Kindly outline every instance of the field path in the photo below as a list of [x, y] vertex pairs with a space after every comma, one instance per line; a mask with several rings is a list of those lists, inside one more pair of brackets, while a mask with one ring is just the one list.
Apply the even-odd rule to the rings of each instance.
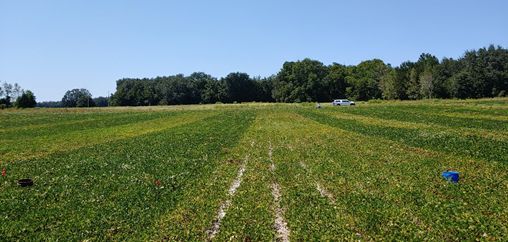
[[[314, 238], [330, 239], [335, 238], [351, 238], [355, 233], [345, 229], [343, 224], [351, 221], [348, 216], [327, 197], [322, 197], [322, 192], [332, 194], [320, 186], [321, 193], [317, 188], [313, 177], [298, 164], [301, 158], [309, 147], [305, 142], [308, 133], [312, 126], [308, 127], [312, 122], [290, 112], [281, 112], [261, 111], [258, 115], [248, 136], [258, 141], [256, 147], [245, 150], [254, 158], [248, 165], [248, 172], [232, 203], [228, 213], [223, 220], [220, 231], [216, 237], [217, 241], [230, 240], [266, 240], [289, 241], [307, 240]], [[340, 218], [340, 220], [329, 220], [325, 217]]]
[[248, 161], [248, 156], [247, 156], [242, 163], [241, 167], [239, 168], [237, 176], [233, 182], [232, 183], [228, 191], [228, 195], [227, 200], [224, 201], [220, 206], [219, 210], [215, 219], [214, 219], [212, 227], [207, 231], [208, 237], [209, 240], [213, 239], [219, 231], [220, 227], [220, 224], [222, 220], [226, 215], [226, 213], [228, 209], [231, 205], [231, 201], [242, 181], [242, 177], [246, 169], [246, 165]]
[[[323, 186], [317, 181], [315, 181], [316, 189], [318, 190], [322, 197], [324, 197], [328, 198], [331, 203], [334, 204], [335, 204], [335, 199], [333, 195]], [[300, 161], [300, 164], [303, 169], [310, 174], [308, 175], [311, 176], [312, 176], [312, 174], [310, 170], [306, 164], [302, 161]]]
[[281, 190], [280, 186], [277, 181], [277, 178], [275, 172], [276, 167], [273, 158], [273, 149], [271, 141], [269, 144], [268, 156], [271, 163], [271, 171], [273, 175], [273, 182], [271, 186], [272, 188], [272, 195], [274, 199], [274, 205], [275, 219], [274, 226], [277, 232], [277, 241], [289, 242], [290, 231], [285, 220], [284, 215], [284, 210], [281, 206]]

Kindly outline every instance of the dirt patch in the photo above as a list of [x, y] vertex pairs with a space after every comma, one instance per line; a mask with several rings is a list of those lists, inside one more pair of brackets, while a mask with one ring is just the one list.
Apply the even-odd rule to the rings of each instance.
[[[290, 231], [284, 218], [284, 210], [280, 204], [281, 196], [280, 187], [277, 182], [273, 182], [271, 188], [272, 186], [272, 195], [274, 199], [274, 206], [275, 216], [274, 227], [277, 233], [276, 241], [288, 242], [289, 240]], [[274, 177], [275, 166], [274, 162], [272, 158], [273, 150], [271, 142], [269, 144], [269, 149], [268, 153], [271, 164], [270, 169]]]
[[327, 198], [333, 203], [335, 203], [335, 199], [332, 194], [328, 192], [325, 188], [318, 183], [316, 181], [316, 188], [320, 193], [322, 197], [326, 197]]
[[284, 218], [284, 210], [281, 208], [280, 203], [281, 196], [280, 189], [279, 185], [277, 183], [273, 183], [272, 186], [272, 194], [274, 198], [275, 208], [275, 221], [274, 226], [277, 232], [277, 236], [276, 240], [279, 241], [288, 242], [289, 240], [290, 231]]
[[242, 163], [242, 160], [236, 159], [230, 159], [226, 161], [227, 163], [232, 164], [238, 164]]
[[[331, 203], [335, 203], [335, 199], [333, 195], [327, 191], [325, 187], [323, 187], [320, 183], [316, 181], [315, 183], [316, 187], [317, 191], [318, 190], [322, 197], [325, 197], [329, 199]], [[300, 161], [300, 166], [308, 173], [310, 173], [310, 170], [306, 164], [302, 161]]]

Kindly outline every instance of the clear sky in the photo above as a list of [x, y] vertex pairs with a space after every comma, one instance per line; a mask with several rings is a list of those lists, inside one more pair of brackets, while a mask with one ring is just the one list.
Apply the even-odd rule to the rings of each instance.
[[253, 76], [267, 76], [278, 72], [284, 61], [293, 61], [308, 57], [330, 64], [334, 62], [351, 65], [367, 59], [379, 58], [395, 66], [406, 60], [416, 60], [423, 51], [439, 57], [460, 57], [466, 50], [475, 49], [492, 44], [508, 47], [508, 1], [504, 0], [434, 0], [416, 1], [404, 0], [396, 1], [362, 0], [338, 1], [310, 0], [306, 1], [288, 0], [236, 0], [170, 1], [140, 0], [136, 1], [118, 0], [68, 0], [56, 1], [0, 0], [0, 81], [17, 82], [24, 88], [34, 91], [38, 101], [60, 100], [66, 90], [74, 88], [87, 88], [96, 96], [105, 96], [116, 89], [116, 80], [125, 77], [152, 77], [182, 73], [187, 75], [195, 71], [202, 71], [217, 77], [221, 77], [235, 71], [245, 72]]

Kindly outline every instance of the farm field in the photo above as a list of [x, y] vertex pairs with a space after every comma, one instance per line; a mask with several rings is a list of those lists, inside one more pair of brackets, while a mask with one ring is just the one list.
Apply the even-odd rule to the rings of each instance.
[[[325, 103], [322, 109], [315, 109], [313, 104], [270, 104], [260, 103], [127, 108], [0, 110], [0, 169], [5, 169], [5, 174], [0, 177], [0, 241], [31, 240], [136, 240], [201, 241], [205, 240], [286, 241], [331, 240], [505, 240], [508, 230], [508, 98], [463, 100], [390, 101], [359, 103], [354, 107], [334, 107]], [[460, 181], [456, 184], [445, 181], [440, 174], [447, 169], [460, 171]], [[15, 181], [22, 178], [33, 178], [34, 186], [21, 188]]]

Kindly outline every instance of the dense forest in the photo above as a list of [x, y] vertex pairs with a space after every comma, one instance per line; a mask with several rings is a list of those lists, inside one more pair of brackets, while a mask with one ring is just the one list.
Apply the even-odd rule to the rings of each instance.
[[299, 102], [330, 101], [335, 98], [348, 98], [354, 100], [387, 99], [396, 99], [405, 100], [431, 98], [475, 98], [507, 96], [508, 82], [508, 49], [491, 45], [487, 48], [468, 51], [459, 59], [445, 58], [441, 60], [430, 54], [422, 53], [416, 62], [407, 61], [395, 68], [379, 59], [366, 60], [355, 66], [347, 66], [335, 63], [328, 65], [316, 60], [306, 59], [299, 61], [284, 63], [281, 70], [275, 75], [263, 78], [257, 77], [252, 78], [248, 74], [235, 72], [219, 79], [199, 71], [188, 76], [179, 75], [140, 79], [128, 78], [118, 80], [116, 93], [112, 97], [111, 104], [122, 106], [158, 105], [205, 103], [225, 103], [257, 101], [262, 102]]
[[[195, 72], [188, 76], [178, 75], [149, 78], [126, 78], [118, 80], [116, 92], [110, 98], [104, 97], [92, 98], [92, 94], [87, 89], [75, 89], [67, 91], [61, 101], [36, 103], [38, 107], [68, 107], [121, 106], [141, 106], [209, 103], [264, 102], [326, 102], [338, 98], [348, 98], [354, 100], [365, 101], [373, 99], [388, 99], [409, 100], [435, 98], [476, 98], [508, 96], [508, 49], [492, 45], [486, 48], [468, 51], [459, 59], [445, 58], [441, 60], [430, 54], [422, 53], [416, 62], [408, 61], [394, 67], [379, 59], [366, 60], [356, 65], [347, 66], [335, 63], [328, 66], [317, 60], [307, 59], [297, 61], [285, 62], [278, 74], [267, 77], [251, 77], [245, 73], [235, 72], [219, 79], [202, 72]], [[32, 92], [23, 90], [16, 84], [3, 83], [0, 87], [0, 104], [2, 108], [13, 106], [24, 107], [31, 107], [35, 105], [35, 97]]]

